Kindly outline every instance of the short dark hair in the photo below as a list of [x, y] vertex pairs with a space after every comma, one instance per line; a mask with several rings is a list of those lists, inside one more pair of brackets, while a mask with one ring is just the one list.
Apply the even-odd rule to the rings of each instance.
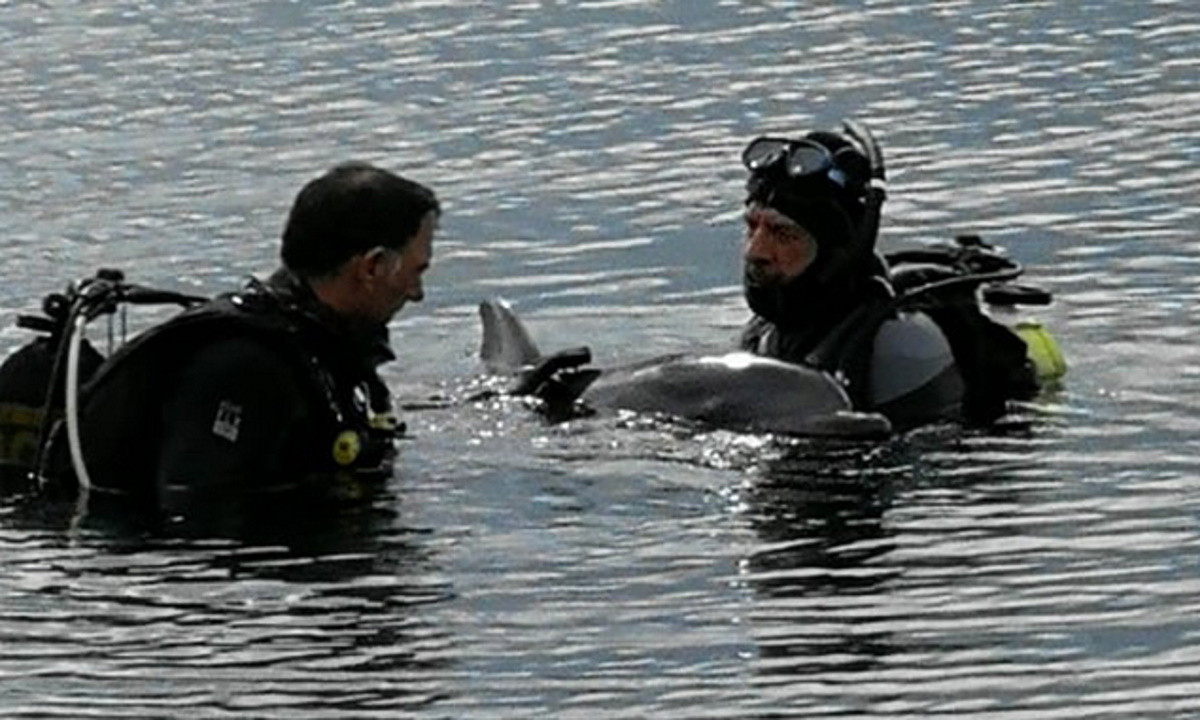
[[431, 212], [440, 215], [440, 206], [433, 191], [420, 184], [364, 162], [348, 162], [339, 165], [306, 184], [298, 194], [289, 214], [282, 238], [281, 256], [284, 266], [300, 277], [315, 278], [332, 276], [350, 258], [379, 246], [402, 250], [417, 233], [424, 218]]

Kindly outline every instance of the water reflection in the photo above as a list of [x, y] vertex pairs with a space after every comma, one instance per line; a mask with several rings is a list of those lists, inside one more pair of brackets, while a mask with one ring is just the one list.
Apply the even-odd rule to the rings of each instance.
[[[68, 713], [92, 701], [118, 717], [152, 717], [183, 703], [196, 710], [271, 715], [287, 708], [364, 715], [431, 705], [447, 695], [438, 679], [448, 673], [451, 638], [427, 610], [453, 595], [427, 542], [428, 530], [407, 526], [393, 496], [386, 501], [325, 514], [318, 522], [277, 518], [223, 539], [172, 539], [139, 534], [119, 518], [95, 515], [68, 534], [65, 524], [77, 520], [73, 503], [11, 505], [0, 529], [0, 543], [8, 560], [0, 571], [0, 581], [10, 592], [0, 607], [0, 622], [9, 641], [21, 646], [21, 680], [10, 684], [10, 696], [47, 712]], [[79, 664], [62, 662], [63, 654], [89, 659]], [[102, 678], [122, 680], [96, 684]]]
[[893, 650], [890, 632], [871, 629], [876, 619], [868, 610], [881, 588], [899, 572], [875, 562], [893, 550], [895, 542], [883, 519], [892, 499], [891, 479], [886, 472], [872, 472], [870, 458], [875, 454], [862, 446], [853, 446], [840, 452], [824, 452], [806, 445], [767, 462], [745, 496], [748, 516], [761, 544], [743, 563], [743, 571], [758, 597], [754, 621], [759, 651], [758, 671], [765, 676], [798, 676], [867, 671]]
[[[756, 594], [752, 623], [759, 652], [756, 670], [767, 684], [887, 672], [890, 658], [918, 653], [987, 652], [988, 641], [972, 634], [984, 619], [964, 611], [963, 631], [910, 633], [909, 629], [928, 620], [927, 613], [959, 619], [955, 596], [943, 587], [957, 576], [1003, 574], [1012, 559], [985, 549], [969, 557], [955, 546], [994, 534], [974, 524], [981, 518], [1001, 517], [1028, 500], [1021, 494], [1031, 486], [1025, 477], [1041, 473], [1031, 452], [1053, 428], [1044, 421], [1021, 417], [984, 433], [948, 427], [925, 429], [880, 446], [853, 445], [842, 448], [796, 446], [761, 464], [761, 474], [746, 488], [743, 498], [747, 518], [759, 542], [742, 563], [743, 578]], [[995, 541], [1001, 543], [1012, 529], [1004, 526]], [[926, 604], [925, 596], [937, 599], [933, 608]]]
[[[869, 453], [820, 450], [768, 464], [742, 486], [745, 464], [707, 463], [695, 441], [618, 429], [573, 438], [554, 458], [506, 424], [431, 415], [406, 467], [432, 472], [439, 482], [398, 478], [387, 511], [287, 533], [217, 540], [157, 540], [92, 523], [69, 535], [73, 507], [34, 512], [0, 500], [0, 704], [5, 717], [723, 717], [770, 716], [1188, 717], [1196, 704], [1200, 384], [1190, 311], [1197, 303], [1197, 9], [1191, 0], [1068, 3], [959, 0], [797, 4], [706, 0], [489, 3], [164, 2], [4, 3], [0, 168], [7, 262], [0, 307], [26, 312], [47, 289], [105, 266], [136, 267], [139, 282], [213, 292], [238, 286], [246, 272], [271, 269], [284, 202], [313, 171], [347, 155], [373, 159], [431, 181], [449, 208], [429, 305], [398, 323], [404, 361], [393, 383], [436, 383], [470, 371], [479, 336], [474, 304], [496, 292], [548, 319], [547, 338], [580, 338], [622, 357], [728, 344], [745, 314], [732, 272], [741, 142], [763, 130], [795, 131], [856, 114], [876, 128], [893, 162], [885, 242], [946, 238], [963, 229], [1004, 245], [1060, 298], [1046, 318], [1072, 359], [1065, 430], [1028, 436], [944, 438]], [[733, 520], [698, 500], [732, 485], [746, 497], [746, 513]], [[5, 321], [0, 348], [25, 342]]]

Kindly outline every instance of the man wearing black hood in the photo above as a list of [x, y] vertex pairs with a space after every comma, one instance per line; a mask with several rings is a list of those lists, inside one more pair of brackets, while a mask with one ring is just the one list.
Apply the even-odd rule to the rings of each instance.
[[[972, 414], [971, 391], [946, 335], [928, 313], [896, 303], [887, 263], [876, 253], [875, 245], [883, 196], [882, 160], [869, 134], [859, 124], [846, 123], [847, 134], [815, 131], [797, 139], [761, 137], [751, 142], [742, 155], [749, 173], [745, 207], [744, 286], [747, 303], [754, 314], [743, 334], [741, 347], [749, 352], [827, 370], [842, 382], [857, 409], [881, 412], [900, 428], [941, 419], [961, 419]], [[995, 416], [1007, 397], [989, 398], [986, 410], [974, 414]], [[961, 346], [979, 347], [972, 339]]]
[[866, 158], [843, 137], [827, 132], [813, 132], [798, 141], [760, 137], [747, 148], [745, 160], [751, 173], [747, 183], [744, 283], [746, 299], [755, 316], [747, 333], [747, 349], [794, 362], [803, 362], [809, 352], [836, 325], [885, 282], [886, 272], [874, 252], [874, 232], [867, 238], [860, 232], [866, 211], [865, 194], [869, 176]]

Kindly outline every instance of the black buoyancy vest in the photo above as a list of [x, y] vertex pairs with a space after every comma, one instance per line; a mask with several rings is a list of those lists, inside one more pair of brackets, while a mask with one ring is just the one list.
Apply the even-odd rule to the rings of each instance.
[[1038, 384], [1024, 341], [1013, 331], [994, 320], [982, 311], [974, 292], [961, 291], [936, 294], [915, 301], [908, 306], [926, 313], [938, 326], [949, 343], [955, 364], [964, 381], [963, 418], [973, 424], [988, 424], [1001, 417], [1007, 410], [1007, 401], [1032, 398], [1038, 391]]
[[[296, 398], [316, 409], [322, 427], [315, 432], [328, 438], [326, 447], [315, 449], [313, 473], [386, 470], [394, 452], [395, 428], [388, 423], [391, 407], [387, 389], [369, 361], [347, 349], [347, 343], [322, 321], [262, 284], [254, 283], [245, 291], [223, 296], [188, 310], [138, 336], [115, 352], [82, 388], [80, 402], [80, 433], [89, 472], [97, 488], [147, 498], [154, 496], [153, 480], [160, 402], [175, 370], [191, 351], [210, 340], [241, 332], [279, 350], [281, 357], [294, 358], [295, 372], [309, 390], [307, 398]], [[66, 440], [61, 429], [53, 438], [44, 474], [51, 478], [71, 474]]]

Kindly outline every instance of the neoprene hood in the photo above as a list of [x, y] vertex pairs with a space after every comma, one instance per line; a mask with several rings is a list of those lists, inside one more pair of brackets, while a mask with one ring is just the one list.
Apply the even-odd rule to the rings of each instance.
[[[816, 330], [813, 325], [854, 305], [868, 280], [880, 272], [875, 252], [879, 207], [882, 202], [882, 161], [877, 148], [866, 129], [847, 121], [847, 134], [831, 131], [813, 131], [796, 140], [776, 139], [777, 153], [751, 157], [757, 138], [747, 149], [743, 159], [749, 170], [746, 204], [756, 203], [775, 209], [809, 231], [818, 245], [816, 261], [800, 276], [783, 285], [759, 285], [747, 276], [744, 287], [747, 300], [753, 312], [783, 329]], [[823, 162], [801, 166], [794, 158], [794, 148], [803, 148], [807, 156], [822, 156]]]

